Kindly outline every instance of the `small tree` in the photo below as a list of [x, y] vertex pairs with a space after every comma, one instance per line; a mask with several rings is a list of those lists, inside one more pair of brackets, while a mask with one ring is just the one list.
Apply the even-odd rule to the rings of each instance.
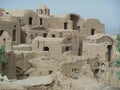
[[[0, 48], [0, 61], [1, 65], [3, 65], [7, 63], [5, 59], [1, 57], [3, 56], [1, 55], [4, 55], [6, 51], [4, 46], [2, 45]], [[2, 77], [1, 81], [3, 81], [3, 76], [5, 75], [5, 71], [2, 71], [1, 76]]]
[[[120, 53], [120, 33], [117, 35], [117, 40], [118, 42], [116, 46], [117, 51]], [[116, 67], [120, 67], [120, 57], [116, 61], [115, 65]], [[116, 74], [119, 80], [120, 80], [120, 71], [116, 73]], [[120, 32], [120, 31], [119, 31]]]

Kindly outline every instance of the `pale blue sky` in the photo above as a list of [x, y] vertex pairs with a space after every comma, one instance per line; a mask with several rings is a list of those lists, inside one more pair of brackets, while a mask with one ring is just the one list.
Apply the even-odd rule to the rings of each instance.
[[96, 18], [100, 20], [101, 22], [105, 24], [107, 33], [108, 33], [112, 34], [117, 33], [117, 32], [118, 31], [113, 29], [119, 29], [120, 27], [120, 0], [0, 0], [0, 8], [13, 9], [31, 9], [36, 10], [40, 5], [45, 4], [51, 9], [51, 14], [56, 14], [73, 13], [71, 12], [79, 14], [81, 17], [86, 18]]

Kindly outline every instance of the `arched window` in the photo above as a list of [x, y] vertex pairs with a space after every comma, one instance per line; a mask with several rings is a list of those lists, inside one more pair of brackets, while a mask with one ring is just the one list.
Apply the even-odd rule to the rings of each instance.
[[29, 25], [32, 25], [32, 17], [29, 17]]
[[43, 47], [44, 52], [45, 51], [49, 51], [49, 47], [45, 46], [47, 47]]
[[43, 10], [41, 8], [40, 10], [40, 14], [43, 14]]
[[47, 14], [47, 9], [45, 9], [45, 14]]
[[14, 29], [13, 32], [13, 41], [16, 41], [16, 29]]

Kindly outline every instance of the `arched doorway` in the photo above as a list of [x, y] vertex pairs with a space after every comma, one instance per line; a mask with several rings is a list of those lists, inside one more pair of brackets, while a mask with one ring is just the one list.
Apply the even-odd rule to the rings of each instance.
[[16, 41], [16, 29], [14, 29], [13, 32], [13, 41]]

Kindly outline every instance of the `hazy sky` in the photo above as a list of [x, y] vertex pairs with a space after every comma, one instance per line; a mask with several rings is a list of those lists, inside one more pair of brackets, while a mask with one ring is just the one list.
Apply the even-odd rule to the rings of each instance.
[[[111, 28], [109, 27], [116, 28], [120, 27], [120, 0], [0, 0], [0, 8], [13, 9], [31, 9], [36, 10], [40, 5], [45, 4], [51, 9], [51, 14], [57, 14], [72, 13], [76, 13], [80, 15], [81, 17], [86, 18], [96, 18], [100, 20], [101, 22], [105, 24], [106, 28]], [[113, 31], [113, 33], [116, 31], [107, 30], [107, 33], [112, 33]]]

